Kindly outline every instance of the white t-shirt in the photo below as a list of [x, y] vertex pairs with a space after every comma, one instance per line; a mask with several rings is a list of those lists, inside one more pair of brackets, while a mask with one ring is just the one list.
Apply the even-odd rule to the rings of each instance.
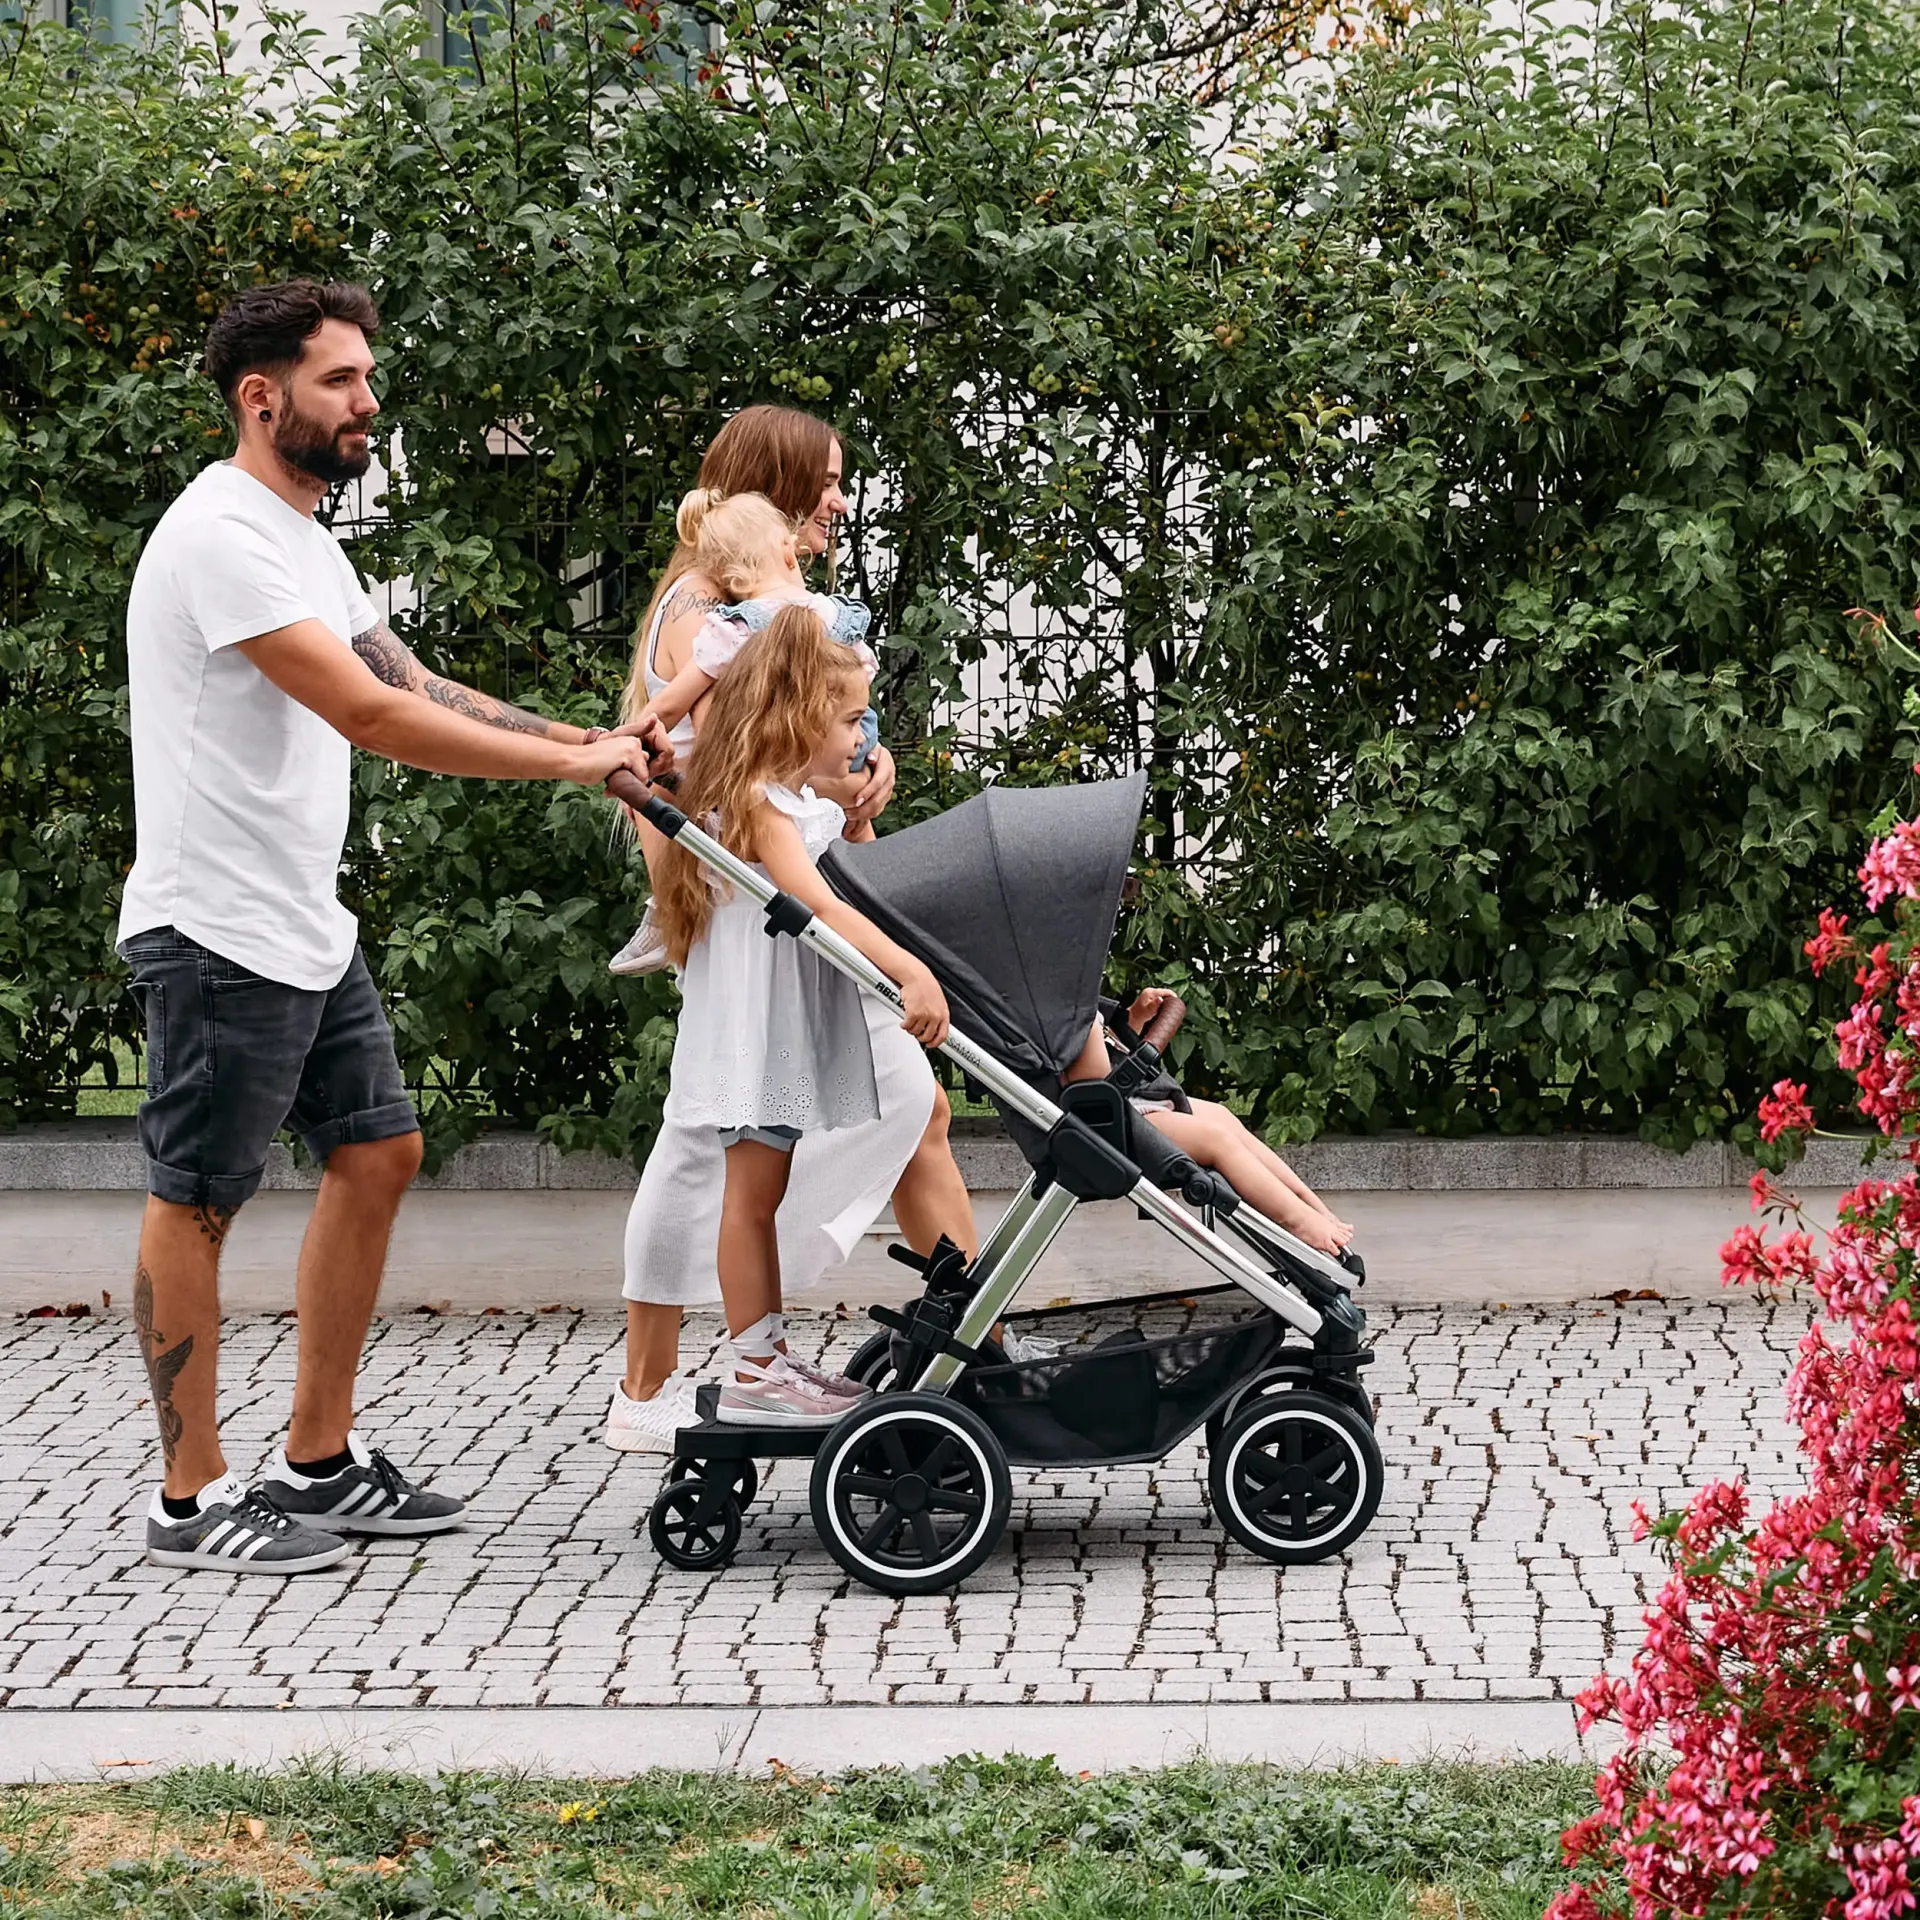
[[125, 887], [118, 939], [168, 924], [219, 955], [271, 980], [312, 991], [330, 989], [343, 976], [354, 951], [358, 923], [337, 899], [337, 878], [349, 817], [351, 748], [327, 722], [278, 689], [237, 650], [235, 644], [306, 619], [320, 620], [346, 644], [378, 618], [333, 533], [231, 464], [219, 463], [200, 474], [165, 513], [148, 540], [136, 570], [127, 610], [137, 855]]

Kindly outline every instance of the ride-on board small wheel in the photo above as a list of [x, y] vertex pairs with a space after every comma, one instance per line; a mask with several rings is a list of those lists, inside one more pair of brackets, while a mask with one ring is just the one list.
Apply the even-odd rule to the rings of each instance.
[[656, 1497], [649, 1514], [648, 1532], [657, 1553], [673, 1567], [692, 1572], [713, 1571], [729, 1563], [737, 1549], [742, 1531], [742, 1506], [727, 1479], [697, 1476], [669, 1481]]
[[1298, 1361], [1277, 1361], [1248, 1381], [1206, 1420], [1204, 1435], [1209, 1452], [1217, 1451], [1226, 1428], [1257, 1397], [1284, 1392], [1309, 1390], [1319, 1392], [1347, 1406], [1371, 1428], [1376, 1420], [1371, 1397], [1357, 1379], [1317, 1376], [1309, 1362], [1303, 1359]]
[[1344, 1404], [1317, 1392], [1298, 1390], [1255, 1396], [1227, 1426], [1209, 1461], [1209, 1489], [1214, 1511], [1229, 1533], [1259, 1556], [1285, 1565], [1317, 1562], [1344, 1551], [1358, 1539], [1377, 1511], [1384, 1485], [1384, 1462], [1372, 1429]]
[[731, 1487], [734, 1496], [742, 1510], [750, 1505], [757, 1494], [760, 1484], [757, 1466], [751, 1458], [725, 1459], [713, 1457], [695, 1459], [677, 1456], [671, 1463], [663, 1480], [663, 1486], [691, 1478], [710, 1479]]
[[905, 1595], [935, 1592], [957, 1585], [986, 1560], [1004, 1531], [1011, 1505], [1010, 1477], [1003, 1449], [977, 1414], [939, 1394], [897, 1391], [878, 1395], [853, 1407], [829, 1432], [813, 1462], [810, 1503], [816, 1530], [832, 1557], [854, 1578], [882, 1593]]

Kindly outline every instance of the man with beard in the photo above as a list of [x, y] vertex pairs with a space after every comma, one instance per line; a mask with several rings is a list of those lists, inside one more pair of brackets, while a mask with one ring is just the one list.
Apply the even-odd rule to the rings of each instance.
[[[437, 773], [600, 783], [617, 768], [649, 768], [641, 739], [553, 722], [429, 673], [380, 621], [336, 539], [313, 515], [330, 489], [368, 470], [376, 309], [363, 287], [297, 281], [244, 292], [213, 323], [204, 364], [237, 422], [238, 451], [197, 476], [156, 525], [139, 561], [127, 613], [138, 856], [127, 880], [118, 938], [146, 1024], [148, 1080], [138, 1126], [150, 1173], [133, 1300], [166, 1469], [147, 1516], [148, 1558], [159, 1565], [282, 1575], [334, 1564], [349, 1551], [343, 1534], [425, 1536], [460, 1524], [463, 1501], [416, 1485], [353, 1429], [354, 1382], [396, 1212], [421, 1159], [421, 1139], [385, 1015], [335, 885], [348, 824], [351, 745]], [[227, 1470], [215, 1415], [219, 1255], [236, 1213], [259, 1186], [270, 1141], [284, 1123], [299, 1131], [324, 1173], [297, 1264], [298, 1366], [286, 1444], [254, 1488]]]

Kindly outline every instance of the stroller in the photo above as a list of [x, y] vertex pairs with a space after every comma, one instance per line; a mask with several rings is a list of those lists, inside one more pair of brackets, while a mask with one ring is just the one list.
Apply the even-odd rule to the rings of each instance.
[[[875, 1390], [825, 1430], [730, 1426], [714, 1418], [718, 1387], [702, 1388], [648, 1522], [660, 1556], [683, 1570], [715, 1570], [733, 1557], [758, 1480], [756, 1458], [812, 1456], [811, 1513], [823, 1546], [849, 1575], [881, 1593], [922, 1594], [957, 1586], [990, 1556], [1010, 1517], [1010, 1466], [1094, 1466], [1154, 1462], [1204, 1426], [1212, 1509], [1230, 1534], [1255, 1554], [1282, 1565], [1318, 1561], [1348, 1549], [1373, 1519], [1385, 1473], [1360, 1372], [1373, 1359], [1350, 1288], [1365, 1278], [1357, 1255], [1324, 1256], [1260, 1214], [1143, 1120], [1127, 1099], [1158, 1075], [1163, 1030], [1147, 1033], [1107, 1080], [1061, 1083], [1090, 1030], [1143, 800], [1145, 774], [1056, 789], [992, 788], [948, 812], [868, 844], [838, 843], [818, 863], [832, 890], [926, 962], [947, 994], [954, 1027], [942, 1050], [994, 1101], [1033, 1175], [971, 1263], [947, 1243], [926, 1259], [896, 1245], [890, 1253], [923, 1273], [924, 1291], [902, 1311], [869, 1309], [880, 1328], [847, 1369]], [[1224, 1284], [1105, 1303], [1090, 1311], [1130, 1323], [1044, 1359], [1011, 1363], [991, 1336], [1077, 1206], [1125, 1199], [1224, 1277]], [[899, 992], [863, 955], [630, 774], [616, 774], [608, 789], [766, 910], [768, 935], [802, 939], [836, 968], [897, 1008]], [[1152, 1338], [1136, 1323], [1156, 1314], [1179, 1324]], [[1021, 1327], [1049, 1320], [1045, 1311], [1018, 1316]]]

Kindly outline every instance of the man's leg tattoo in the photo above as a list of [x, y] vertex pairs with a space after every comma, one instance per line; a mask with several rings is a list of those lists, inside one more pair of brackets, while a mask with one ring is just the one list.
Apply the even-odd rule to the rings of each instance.
[[218, 1248], [224, 1243], [238, 1209], [221, 1207], [201, 1202], [193, 1207], [193, 1216], [200, 1231]]
[[150, 1274], [143, 1265], [137, 1269], [133, 1306], [134, 1322], [149, 1375], [166, 1468], [172, 1466], [185, 1423], [173, 1405], [172, 1395], [175, 1381], [194, 1350], [193, 1336], [188, 1336], [170, 1349], [165, 1348], [165, 1334], [154, 1325], [154, 1289]]

